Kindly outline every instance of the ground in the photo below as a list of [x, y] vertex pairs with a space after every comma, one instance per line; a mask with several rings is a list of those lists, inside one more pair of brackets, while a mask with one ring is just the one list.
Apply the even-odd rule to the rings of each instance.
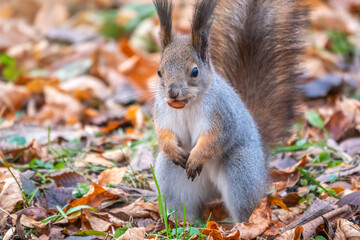
[[[360, 79], [360, 2], [356, 0], [305, 1], [311, 10], [310, 23], [305, 40], [307, 44], [303, 62], [304, 76], [301, 86], [305, 100], [301, 107], [303, 114], [294, 125], [294, 133], [283, 145], [271, 150], [274, 159], [269, 163], [269, 190], [247, 223], [232, 223], [220, 201], [208, 204], [202, 218], [188, 222], [174, 220], [175, 211], [166, 207], [166, 198], [157, 198], [158, 191], [151, 169], [158, 150], [151, 117], [151, 109], [156, 83], [157, 64], [160, 57], [158, 36], [159, 23], [150, 0], [135, 1], [123, 0], [26, 0], [0, 1], [0, 239], [71, 239], [81, 235], [86, 239], [223, 239], [255, 238], [262, 239], [360, 239], [359, 216], [360, 196], [360, 94], [358, 86]], [[186, 0], [174, 8], [174, 23], [176, 30], [189, 31], [189, 18], [192, 12], [191, 0]]]

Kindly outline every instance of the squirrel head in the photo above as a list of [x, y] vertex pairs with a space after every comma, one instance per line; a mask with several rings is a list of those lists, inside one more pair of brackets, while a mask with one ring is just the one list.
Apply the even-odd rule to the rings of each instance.
[[217, 4], [217, 0], [199, 0], [196, 4], [191, 27], [191, 33], [187, 35], [176, 34], [172, 30], [172, 4], [171, 0], [154, 0], [154, 2], [160, 22], [161, 30], [161, 38], [162, 50], [161, 59], [158, 71], [159, 79], [159, 87], [162, 94], [169, 105], [175, 108], [183, 108], [188, 103], [196, 101], [203, 93], [207, 88], [213, 79], [212, 74], [212, 69], [209, 51], [208, 52], [210, 31], [213, 18], [213, 12]]

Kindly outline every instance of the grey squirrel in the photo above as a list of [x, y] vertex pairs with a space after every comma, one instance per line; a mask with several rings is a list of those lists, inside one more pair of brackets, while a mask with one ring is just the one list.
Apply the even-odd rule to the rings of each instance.
[[162, 51], [158, 73], [159, 77], [153, 112], [155, 129], [160, 150], [155, 163], [155, 173], [159, 183], [161, 194], [165, 195], [168, 208], [177, 208], [180, 219], [186, 201], [186, 217], [198, 217], [205, 203], [221, 197], [235, 222], [246, 221], [265, 193], [267, 178], [267, 167], [268, 149], [288, 135], [291, 122], [297, 115], [297, 105], [299, 101], [297, 82], [300, 78], [299, 61], [303, 48], [302, 37], [306, 20], [306, 7], [298, 0], [200, 0], [196, 2], [190, 34], [180, 34], [172, 31], [172, 2], [165, 0], [154, 0], [160, 22]]

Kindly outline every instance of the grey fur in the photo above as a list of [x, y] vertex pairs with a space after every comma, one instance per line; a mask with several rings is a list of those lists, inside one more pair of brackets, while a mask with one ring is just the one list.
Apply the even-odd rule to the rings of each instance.
[[[179, 218], [182, 218], [183, 206], [186, 201], [186, 218], [198, 217], [205, 203], [221, 196], [234, 221], [247, 221], [252, 212], [264, 195], [267, 178], [266, 156], [262, 139], [271, 140], [271, 136], [282, 137], [285, 131], [277, 126], [285, 127], [294, 116], [293, 105], [283, 104], [289, 92], [296, 93], [295, 80], [284, 83], [292, 76], [297, 77], [296, 61], [290, 61], [292, 46], [295, 52], [294, 59], [298, 56], [299, 48], [293, 45], [292, 39], [284, 41], [284, 37], [293, 31], [282, 21], [274, 21], [282, 16], [273, 15], [283, 12], [286, 16], [297, 13], [295, 9], [296, 0], [236, 0], [226, 1], [222, 0], [215, 11], [214, 28], [211, 32], [210, 51], [206, 51], [208, 61], [203, 61], [192, 45], [191, 35], [173, 35], [171, 41], [163, 50], [159, 69], [162, 75], [158, 83], [153, 114], [156, 129], [164, 129], [172, 131], [176, 136], [175, 144], [183, 150], [182, 157], [191, 154], [201, 134], [212, 132], [220, 133], [215, 147], [220, 150], [206, 160], [200, 174], [193, 181], [189, 180], [185, 169], [174, 164], [175, 160], [168, 157], [164, 152], [160, 152], [156, 160], [155, 173], [159, 182], [161, 193], [166, 196], [168, 208], [177, 208]], [[261, 91], [265, 94], [273, 94], [281, 99], [277, 101], [273, 96], [264, 99], [273, 100], [275, 105], [263, 110], [267, 118], [260, 121], [264, 126], [264, 120], [268, 120], [269, 114], [280, 114], [287, 110], [291, 112], [289, 116], [273, 118], [279, 123], [259, 131], [270, 135], [260, 135], [255, 119], [261, 119], [261, 109], [264, 108]], [[242, 46], [236, 45], [245, 42], [247, 32], [243, 31], [242, 24], [248, 28], [251, 21], [255, 25], [249, 34], [261, 43], [267, 44], [266, 32], [261, 29], [272, 30], [271, 25], [275, 22], [284, 25], [273, 27], [277, 32], [272, 33], [270, 40], [275, 42], [268, 46], [276, 45], [276, 52], [264, 46], [258, 48], [253, 44]], [[184, 109], [174, 109], [167, 105], [169, 88], [175, 88], [179, 93], [177, 100], [188, 100]], [[252, 62], [262, 56], [267, 60], [273, 56], [278, 63], [257, 67], [250, 65], [258, 62]], [[190, 77], [191, 70], [195, 65], [199, 70], [199, 76], [195, 78]], [[251, 55], [241, 56], [244, 47], [255, 47], [244, 53]], [[239, 78], [234, 78], [242, 69], [246, 72]], [[221, 35], [221, 23], [228, 33]], [[239, 41], [238, 30], [244, 35]], [[239, 93], [244, 93], [246, 97], [241, 100]], [[226, 54], [218, 52], [222, 49], [227, 49]], [[226, 4], [233, 4], [237, 7], [231, 8]], [[292, 103], [296, 100], [292, 97], [288, 100]], [[273, 134], [269, 129], [281, 132]], [[262, 88], [255, 91], [257, 84]], [[285, 57], [283, 61], [277, 54]], [[218, 39], [225, 42], [213, 42]], [[264, 18], [271, 22], [265, 23]], [[283, 6], [273, 5], [283, 3]], [[231, 51], [236, 48], [240, 51]], [[263, 14], [257, 14], [257, 10]], [[282, 36], [276, 37], [276, 33]], [[227, 48], [227, 44], [233, 44]]]

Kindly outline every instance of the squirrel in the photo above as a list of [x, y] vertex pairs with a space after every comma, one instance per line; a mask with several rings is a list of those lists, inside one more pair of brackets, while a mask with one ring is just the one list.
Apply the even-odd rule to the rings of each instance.
[[161, 58], [158, 70], [159, 79], [156, 89], [153, 113], [154, 125], [160, 151], [155, 162], [155, 172], [162, 195], [166, 196], [167, 206], [177, 210], [180, 220], [186, 203], [185, 218], [198, 217], [206, 203], [221, 197], [234, 222], [247, 221], [254, 209], [265, 195], [267, 178], [267, 160], [270, 156], [269, 149], [291, 134], [289, 128], [299, 114], [300, 92], [297, 85], [301, 77], [301, 69], [298, 64], [304, 48], [302, 38], [306, 24], [306, 6], [298, 0], [198, 0], [195, 5], [190, 34], [177, 33], [172, 30], [172, 2], [167, 0], [153, 0], [160, 22]]

